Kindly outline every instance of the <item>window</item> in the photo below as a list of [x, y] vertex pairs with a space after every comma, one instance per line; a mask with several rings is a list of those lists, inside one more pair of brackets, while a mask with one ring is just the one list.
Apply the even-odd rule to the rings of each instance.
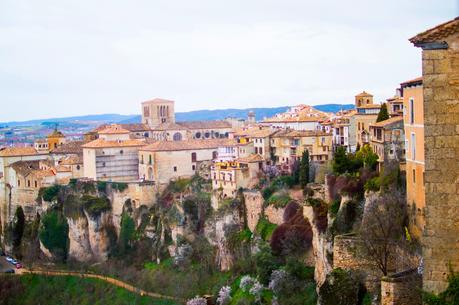
[[77, 165], [76, 168], [78, 170], [80, 170], [81, 169], [80, 165]]
[[410, 124], [414, 124], [414, 99], [412, 98], [409, 99], [410, 114], [410, 118], [409, 120]]
[[141, 157], [140, 164], [144, 164], [144, 156], [142, 153]]
[[364, 124], [362, 121], [362, 130], [364, 130], [365, 129]]
[[217, 151], [213, 151], [212, 154], [212, 159], [216, 159], [218, 156], [218, 155]]
[[121, 156], [124, 152], [123, 150], [120, 150], [120, 151]]
[[177, 172], [177, 167], [175, 165], [173, 168], [174, 173], [175, 172]]
[[204, 136], [206, 137], [204, 138], [209, 138], [210, 137], [210, 133], [209, 132], [205, 132]]
[[201, 138], [201, 134], [202, 133], [198, 132], [195, 134], [195, 138], [200, 139]]
[[414, 168], [412, 171], [413, 179], [413, 183], [416, 183], [416, 171]]
[[30, 180], [27, 180], [27, 187], [30, 187], [31, 185], [31, 184]]
[[263, 154], [263, 148], [260, 147], [259, 149], [259, 153], [260, 155]]
[[416, 158], [416, 137], [415, 133], [411, 133], [411, 156], [412, 160], [415, 160]]
[[192, 169], [193, 171], [196, 170], [196, 166], [194, 165], [192, 165]]
[[36, 189], [38, 186], [38, 185], [37, 181], [34, 181], [34, 185]]
[[192, 152], [194, 153], [191, 153], [191, 160], [192, 162], [196, 162], [197, 161], [197, 157], [196, 152]]
[[19, 188], [20, 184], [20, 180], [16, 181], [19, 183], [17, 183]]
[[102, 166], [105, 167], [106, 165], [105, 161], [104, 163], [103, 161]]
[[151, 166], [152, 162], [152, 155], [149, 155], [149, 163]]
[[358, 122], [358, 130], [360, 130], [361, 129], [360, 124], [360, 122]]
[[255, 147], [255, 153], [258, 154], [258, 147]]

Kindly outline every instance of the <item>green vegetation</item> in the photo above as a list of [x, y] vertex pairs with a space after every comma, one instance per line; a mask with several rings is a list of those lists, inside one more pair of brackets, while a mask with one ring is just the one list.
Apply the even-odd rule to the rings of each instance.
[[454, 305], [459, 304], [459, 273], [451, 272], [448, 278], [448, 286], [446, 290], [437, 295], [431, 293], [425, 292], [423, 294], [423, 302], [428, 305]]
[[373, 178], [368, 180], [365, 184], [364, 187], [365, 191], [371, 191], [375, 192], [379, 191], [381, 186], [380, 183], [380, 177], [373, 177]]
[[339, 305], [358, 304], [362, 304], [363, 294], [360, 290], [361, 290], [360, 282], [356, 275], [349, 271], [338, 268], [333, 270], [327, 275], [326, 280], [319, 290], [320, 303], [324, 305]]
[[124, 254], [128, 250], [132, 247], [132, 243], [134, 239], [135, 235], [135, 223], [133, 219], [127, 213], [123, 213], [121, 219], [121, 225], [119, 238], [118, 245], [118, 250], [120, 255]]
[[122, 192], [128, 188], [128, 184], [123, 182], [112, 182], [111, 185], [112, 188], [118, 190], [120, 192]]
[[389, 119], [389, 115], [386, 102], [385, 104], [384, 102], [381, 106], [380, 110], [378, 114], [376, 122], [380, 122]]
[[122, 288], [117, 287], [97, 279], [82, 278], [70, 276], [57, 276], [51, 277], [36, 275], [25, 275], [20, 277], [4, 276], [0, 276], [0, 293], [2, 297], [0, 304], [7, 304], [14, 305], [18, 304], [25, 305], [39, 304], [56, 305], [66, 304], [71, 305], [90, 305], [97, 304], [126, 305], [130, 304], [149, 305], [174, 305], [179, 304], [173, 301], [156, 299], [150, 297], [137, 295]]
[[340, 206], [340, 199], [336, 199], [334, 200], [333, 200], [329, 207], [329, 213], [330, 213], [332, 217], [336, 217], [337, 214], [339, 210]]
[[23, 210], [21, 206], [19, 206], [16, 210], [12, 225], [12, 243], [14, 248], [16, 248], [20, 246], [22, 238], [24, 233], [25, 223], [25, 216]]
[[111, 209], [111, 205], [109, 199], [106, 197], [97, 197], [89, 195], [83, 195], [81, 198], [82, 203], [84, 208], [91, 216], [95, 217], [99, 216], [102, 212], [107, 211]]
[[266, 217], [260, 217], [255, 230], [258, 235], [264, 240], [269, 241], [274, 230], [276, 229], [277, 225], [270, 222], [268, 221]]
[[55, 185], [48, 187], [41, 188], [39, 191], [38, 197], [48, 202], [51, 202], [57, 200], [57, 197], [61, 188], [61, 186], [56, 184], [57, 185]]
[[292, 200], [290, 196], [289, 196], [287, 192], [279, 192], [270, 196], [268, 200], [266, 202], [267, 205], [272, 205], [276, 207], [277, 208], [282, 208], [286, 206]]
[[43, 215], [41, 220], [41, 224], [39, 230], [39, 239], [47, 249], [59, 259], [65, 260], [67, 256], [68, 244], [69, 243], [68, 236], [68, 232], [69, 228], [66, 220], [64, 216], [56, 210], [50, 210]]
[[307, 150], [305, 150], [302, 155], [299, 172], [299, 182], [302, 188], [304, 188], [306, 186], [310, 179], [309, 174], [309, 166], [310, 168], [309, 159], [309, 151]]

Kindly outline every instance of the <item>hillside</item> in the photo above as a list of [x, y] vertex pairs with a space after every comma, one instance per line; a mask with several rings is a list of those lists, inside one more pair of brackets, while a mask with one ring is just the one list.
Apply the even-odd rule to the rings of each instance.
[[26, 275], [21, 277], [13, 276], [0, 276], [0, 305], [7, 304], [16, 305], [14, 304], [29, 305], [41, 304], [56, 305], [60, 304], [77, 305], [101, 304], [122, 305], [135, 304], [144, 305], [177, 305], [173, 301], [160, 300], [145, 296], [139, 296], [124, 289], [112, 286], [99, 280], [91, 279], [84, 279], [70, 276], [54, 277], [50, 277], [35, 275]]
[[[141, 119], [140, 115], [103, 114], [102, 114], [97, 115], [91, 115], [55, 118], [22, 121], [0, 122], [0, 126], [7, 126], [11, 127], [26, 126], [51, 125], [55, 123], [59, 124], [61, 126], [67, 126], [72, 124], [85, 125], [98, 125], [106, 123], [139, 123]], [[261, 120], [266, 117], [270, 117], [277, 113], [283, 112], [287, 110], [290, 106], [282, 106], [284, 107], [262, 108], [230, 109], [206, 110], [200, 110], [185, 112], [176, 112], [176, 121], [216, 120], [220, 120], [228, 117], [241, 118], [246, 118], [249, 111], [254, 111], [257, 120]], [[318, 110], [326, 112], [336, 112], [343, 109], [351, 109], [355, 106], [352, 104], [326, 104], [313, 106]]]

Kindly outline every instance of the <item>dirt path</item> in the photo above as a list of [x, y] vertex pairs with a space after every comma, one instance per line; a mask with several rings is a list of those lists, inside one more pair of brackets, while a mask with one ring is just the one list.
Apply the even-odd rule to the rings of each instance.
[[117, 279], [97, 274], [66, 271], [53, 271], [35, 270], [19, 269], [22, 271], [15, 274], [21, 275], [28, 274], [34, 274], [50, 276], [76, 276], [82, 278], [93, 278], [101, 280], [111, 284], [142, 296], [148, 296], [160, 299], [166, 299], [176, 301], [185, 304], [186, 300], [174, 297], [146, 291]]

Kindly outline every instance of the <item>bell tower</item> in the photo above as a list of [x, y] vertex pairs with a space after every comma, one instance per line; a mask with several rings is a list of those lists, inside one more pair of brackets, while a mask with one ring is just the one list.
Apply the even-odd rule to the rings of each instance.
[[142, 123], [147, 125], [151, 128], [155, 128], [162, 124], [175, 123], [175, 112], [174, 107], [175, 103], [174, 101], [156, 98], [152, 100], [143, 102], [142, 105]]

